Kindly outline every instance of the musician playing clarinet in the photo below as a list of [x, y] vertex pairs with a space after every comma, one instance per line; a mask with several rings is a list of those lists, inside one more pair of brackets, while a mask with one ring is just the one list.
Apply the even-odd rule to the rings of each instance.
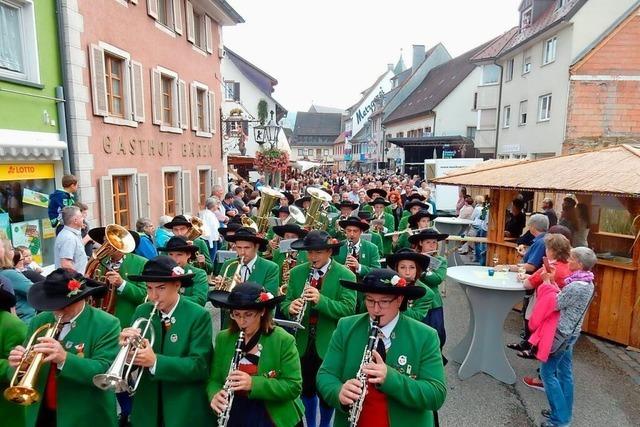
[[378, 247], [368, 241], [361, 239], [361, 234], [369, 229], [369, 225], [367, 222], [355, 217], [349, 217], [347, 220], [339, 221], [339, 225], [345, 230], [346, 238], [335, 259], [338, 262], [346, 266], [354, 272], [358, 276], [362, 277], [368, 273], [371, 268], [381, 268], [380, 259]]
[[[298, 318], [304, 329], [297, 330], [296, 337], [297, 348], [301, 357], [302, 377], [302, 399], [304, 404], [307, 426], [316, 426], [316, 417], [318, 402], [316, 387], [316, 374], [326, 354], [329, 341], [339, 319], [355, 313], [356, 293], [350, 289], [339, 286], [339, 280], [355, 280], [355, 274], [346, 267], [331, 259], [332, 254], [340, 248], [342, 244], [330, 236], [326, 231], [309, 231], [304, 238], [294, 241], [291, 245], [293, 250], [306, 251], [309, 262], [297, 265], [290, 272], [289, 287], [281, 307], [283, 314], [291, 320]], [[323, 399], [320, 399], [320, 427], [330, 426], [333, 410]]]
[[[341, 285], [347, 289], [358, 289], [365, 293], [366, 313], [341, 319], [331, 339], [325, 358], [317, 376], [317, 387], [323, 399], [336, 409], [334, 426], [339, 427], [351, 425], [362, 427], [369, 426], [384, 427], [411, 426], [430, 427], [434, 425], [433, 411], [437, 411], [444, 403], [447, 391], [444, 368], [440, 354], [438, 337], [434, 330], [420, 322], [405, 316], [401, 311], [404, 299], [418, 299], [424, 295], [425, 289], [419, 286], [410, 286], [393, 271], [385, 269], [373, 269], [360, 283], [341, 279]], [[378, 319], [379, 329], [370, 362], [361, 357], [369, 340], [373, 319]], [[360, 367], [365, 380], [364, 384], [356, 378]]]
[[207, 389], [212, 410], [219, 416], [218, 425], [264, 427], [268, 426], [285, 427], [302, 426], [303, 405], [299, 397], [302, 389], [302, 378], [299, 357], [294, 337], [282, 328], [273, 324], [271, 311], [285, 296], [275, 296], [255, 282], [246, 282], [234, 288], [231, 292], [213, 291], [209, 293], [209, 299], [214, 306], [230, 311], [231, 320], [228, 329], [222, 331], [216, 336], [215, 355]]

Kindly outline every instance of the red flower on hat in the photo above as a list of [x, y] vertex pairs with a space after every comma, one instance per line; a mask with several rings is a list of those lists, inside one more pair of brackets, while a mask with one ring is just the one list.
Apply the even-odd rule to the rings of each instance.
[[67, 289], [70, 291], [67, 295], [67, 297], [70, 297], [79, 293], [80, 291], [83, 283], [77, 280], [73, 279], [68, 281], [67, 285]]
[[395, 275], [390, 281], [392, 285], [392, 286], [399, 287], [406, 287], [407, 285], [407, 281], [403, 278], [402, 278], [397, 275]]
[[340, 242], [335, 238], [330, 238], [329, 240], [328, 238], [328, 243], [331, 244], [336, 244]]
[[261, 292], [259, 296], [259, 301], [261, 302], [265, 302], [270, 300], [269, 294], [265, 292]]

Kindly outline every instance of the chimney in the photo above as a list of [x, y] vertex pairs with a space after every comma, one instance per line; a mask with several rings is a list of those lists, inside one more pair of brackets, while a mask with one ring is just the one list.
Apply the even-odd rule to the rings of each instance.
[[390, 63], [386, 65], [388, 66], [387, 67], [388, 71], [393, 71], [394, 67], [394, 64]]
[[412, 69], [415, 71], [420, 64], [424, 61], [425, 57], [425, 51], [426, 53], [425, 45], [413, 45]]

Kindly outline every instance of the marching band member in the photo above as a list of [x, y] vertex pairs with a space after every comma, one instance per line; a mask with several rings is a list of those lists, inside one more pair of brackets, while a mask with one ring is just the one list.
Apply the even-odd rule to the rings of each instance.
[[[208, 244], [202, 237], [198, 237], [191, 242], [197, 247], [198, 251], [196, 258], [196, 262], [204, 269], [207, 274], [214, 272], [214, 266], [210, 257]], [[164, 227], [172, 230], [174, 236], [179, 236], [186, 237], [189, 231], [193, 226], [189, 220], [183, 215], [177, 215], [170, 222], [165, 224]]]
[[[341, 279], [341, 285], [348, 289], [355, 289], [365, 292], [366, 313], [341, 319], [331, 339], [326, 357], [318, 373], [317, 384], [320, 394], [332, 406], [337, 409], [334, 426], [338, 427], [347, 426], [350, 409], [350, 405], [362, 405], [362, 411], [356, 425], [381, 427], [412, 426], [429, 427], [434, 425], [434, 412], [444, 404], [447, 390], [444, 369], [440, 355], [436, 332], [431, 328], [400, 313], [405, 299], [417, 299], [424, 295], [425, 289], [419, 286], [406, 286], [406, 282], [389, 269], [374, 269], [359, 283]], [[370, 362], [366, 361], [362, 367], [366, 384], [362, 384], [356, 376], [361, 364], [363, 350], [367, 344], [373, 319], [379, 320], [379, 331]], [[367, 390], [363, 400], [359, 403], [363, 390]]]
[[[211, 407], [219, 416], [226, 410], [229, 416], [227, 426], [266, 426], [289, 427], [300, 425], [304, 408], [299, 397], [302, 389], [302, 379], [299, 356], [294, 337], [279, 326], [274, 325], [271, 314], [273, 309], [285, 296], [275, 297], [256, 282], [246, 282], [235, 288], [230, 292], [216, 291], [209, 292], [209, 298], [213, 305], [230, 311], [231, 320], [229, 329], [223, 330], [216, 336], [215, 353], [207, 390]], [[241, 357], [237, 366], [230, 373], [230, 366], [238, 344], [240, 331], [243, 331], [243, 339], [239, 348]], [[228, 396], [231, 391], [233, 397]]]
[[[411, 215], [408, 219], [408, 225], [410, 230], [419, 230], [431, 227], [431, 221], [436, 217], [427, 210], [421, 209], [415, 213]], [[410, 248], [409, 236], [410, 232], [399, 235], [392, 236], [392, 240], [393, 244], [396, 248]]]
[[259, 256], [259, 252], [263, 252], [267, 249], [268, 240], [258, 236], [253, 228], [243, 227], [236, 231], [233, 235], [227, 235], [225, 239], [235, 244], [235, 250], [239, 259], [231, 259], [226, 261], [221, 268], [220, 272], [224, 275], [218, 276], [214, 279], [214, 283], [218, 288], [224, 279], [233, 277], [238, 267], [230, 263], [237, 263], [241, 262], [239, 273], [236, 279], [237, 283], [252, 281], [262, 284], [268, 291], [275, 295], [277, 294], [279, 285], [279, 270], [277, 264]]
[[344, 235], [344, 231], [339, 226], [339, 222], [347, 219], [352, 216], [354, 211], [358, 209], [359, 205], [348, 200], [344, 200], [339, 203], [334, 205], [340, 210], [340, 215], [333, 220], [328, 229], [329, 234], [333, 237], [339, 240], [343, 240], [345, 236]]
[[358, 218], [351, 217], [338, 223], [345, 231], [346, 237], [345, 244], [340, 247], [339, 252], [335, 257], [336, 261], [346, 266], [358, 275], [362, 277], [368, 273], [371, 268], [380, 268], [380, 260], [378, 248], [372, 243], [361, 239], [361, 234], [369, 229], [369, 225]]
[[[16, 316], [12, 311], [16, 304], [16, 298], [13, 290], [9, 282], [3, 278], [0, 278], [0, 389], [5, 390], [9, 385], [10, 374], [11, 368], [8, 359], [9, 353], [13, 348], [22, 344], [26, 337], [27, 329], [27, 325]], [[25, 423], [25, 411], [24, 407], [10, 402], [3, 398], [0, 398], [0, 412], [3, 418], [3, 425], [7, 427], [24, 427]]]
[[358, 218], [366, 223], [370, 227], [368, 231], [371, 237], [371, 241], [378, 249], [379, 256], [383, 256], [383, 238], [381, 234], [382, 225], [379, 221], [373, 222], [372, 220], [371, 213], [359, 211], [358, 214]]
[[[114, 314], [120, 321], [121, 327], [126, 327], [130, 325], [132, 320], [132, 316], [137, 306], [144, 302], [146, 295], [146, 284], [134, 281], [129, 278], [130, 275], [139, 275], [142, 271], [147, 260], [140, 256], [133, 253], [129, 253], [125, 254], [119, 251], [115, 251], [107, 261], [99, 266], [96, 271], [97, 277], [104, 277], [107, 286], [115, 286], [117, 294]], [[89, 230], [88, 234], [91, 239], [100, 245], [104, 244], [105, 233], [106, 227], [98, 227]], [[136, 242], [136, 247], [139, 240], [139, 234], [130, 230], [129, 231]]]
[[438, 250], [438, 242], [445, 240], [449, 236], [432, 229], [427, 229], [409, 237], [409, 242], [418, 247], [417, 251], [425, 255], [432, 256], [441, 262], [437, 269], [428, 269], [420, 279], [423, 283], [433, 290], [434, 296], [432, 306], [428, 311], [425, 323], [435, 329], [438, 333], [440, 341], [440, 350], [444, 346], [446, 339], [446, 334], [444, 320], [443, 303], [440, 291], [439, 286], [446, 278], [446, 273], [448, 265], [446, 257], [437, 254]]
[[311, 197], [310, 195], [306, 195], [296, 200], [293, 204], [297, 207], [299, 208], [306, 214], [307, 211], [311, 203]]
[[[288, 240], [291, 239], [300, 239], [305, 237], [308, 231], [295, 224], [287, 224], [285, 225], [274, 226], [272, 229], [275, 235], [282, 239]], [[281, 272], [283, 264], [288, 254], [280, 252], [278, 245], [279, 239], [274, 239], [268, 242], [272, 249], [272, 261], [277, 264]], [[307, 262], [306, 252], [302, 251], [296, 251], [292, 250], [290, 255], [295, 261], [296, 265]]]
[[423, 283], [420, 279], [423, 273], [427, 271], [430, 262], [430, 258], [411, 249], [401, 249], [392, 254], [388, 255], [386, 259], [388, 268], [396, 271], [399, 276], [407, 281], [408, 286], [422, 286], [425, 290], [425, 295], [415, 300], [404, 300], [407, 304], [404, 314], [409, 317], [419, 321], [424, 322], [427, 315], [433, 304], [434, 297], [434, 291]]
[[390, 254], [392, 251], [392, 241], [391, 237], [385, 237], [384, 233], [392, 232], [395, 231], [395, 221], [393, 215], [387, 212], [387, 208], [390, 204], [390, 202], [381, 197], [378, 197], [368, 204], [373, 207], [373, 211], [371, 220], [383, 221], [383, 228], [378, 231], [382, 234], [383, 240], [383, 254]]
[[191, 301], [201, 306], [205, 305], [209, 286], [206, 272], [203, 269], [196, 267], [190, 262], [193, 258], [198, 249], [196, 246], [189, 244], [185, 238], [180, 236], [174, 236], [169, 240], [164, 248], [160, 248], [159, 251], [163, 252], [170, 257], [182, 268], [189, 274], [194, 274], [193, 281], [193, 285], [187, 288], [183, 287], [180, 288], [181, 297]]
[[[40, 400], [26, 407], [26, 427], [41, 426], [74, 427], [89, 424], [95, 427], [113, 427], [117, 425], [115, 394], [93, 386], [93, 377], [106, 371], [118, 352], [118, 335], [120, 331], [120, 324], [117, 318], [86, 303], [85, 299], [91, 296], [101, 296], [106, 291], [106, 287], [72, 270], [58, 268], [48, 275], [44, 281], [33, 284], [28, 293], [28, 301], [36, 310], [41, 311], [30, 323], [27, 338], [39, 327], [48, 323], [53, 325], [60, 319], [59, 327], [53, 337], [40, 337], [33, 347], [33, 352], [45, 354], [42, 364], [35, 389], [42, 395]], [[25, 352], [25, 347], [18, 346], [9, 353], [9, 364], [14, 368], [18, 367]]]
[[[132, 364], [145, 368], [133, 402], [131, 421], [132, 427], [181, 427], [186, 425], [197, 426], [211, 425], [213, 420], [205, 392], [211, 357], [212, 328], [210, 315], [204, 308], [180, 296], [180, 288], [192, 286], [193, 273], [188, 273], [168, 256], [161, 255], [147, 262], [141, 275], [132, 278], [146, 283], [149, 301], [139, 306], [133, 318], [149, 318], [155, 304], [157, 304], [157, 315], [151, 316], [151, 326], [155, 332], [153, 347], [145, 337], [145, 346], [138, 353]], [[140, 329], [128, 327], [120, 335], [120, 346], [141, 333]], [[94, 420], [88, 417], [83, 421]]]
[[360, 211], [364, 211], [366, 212], [373, 213], [373, 207], [372, 203], [375, 199], [379, 198], [386, 199], [387, 195], [386, 191], [380, 188], [373, 188], [366, 190], [366, 194], [370, 202], [367, 203], [360, 207]]
[[430, 211], [430, 206], [422, 201], [415, 195], [411, 196], [416, 198], [411, 199], [406, 203], [404, 207], [404, 211], [402, 217], [398, 226], [398, 231], [401, 231], [407, 228], [408, 224], [408, 220], [410, 216], [416, 213], [421, 210], [425, 210]]
[[[316, 376], [319, 367], [326, 354], [328, 343], [339, 319], [355, 313], [356, 295], [354, 291], [339, 286], [339, 280], [355, 280], [355, 274], [346, 267], [331, 259], [332, 254], [343, 244], [331, 238], [327, 232], [314, 230], [309, 232], [305, 237], [292, 243], [292, 249], [306, 251], [309, 262], [298, 265], [291, 270], [289, 285], [285, 300], [281, 304], [282, 312], [291, 319], [301, 318], [301, 323], [304, 328], [297, 331], [296, 342], [301, 361], [303, 382], [302, 386], [302, 398], [305, 408], [305, 418], [308, 426], [316, 426], [317, 401]], [[323, 399], [320, 399], [320, 427], [329, 426], [333, 411]]]

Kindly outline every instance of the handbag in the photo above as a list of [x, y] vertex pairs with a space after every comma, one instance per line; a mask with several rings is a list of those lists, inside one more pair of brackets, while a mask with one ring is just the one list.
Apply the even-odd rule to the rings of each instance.
[[595, 295], [595, 283], [594, 285], [594, 289], [590, 298], [581, 315], [575, 325], [572, 331], [568, 336], [560, 332], [558, 328], [556, 328], [552, 345], [550, 352], [550, 356], [567, 350], [569, 338], [575, 334], [577, 328], [581, 321], [584, 317]]

